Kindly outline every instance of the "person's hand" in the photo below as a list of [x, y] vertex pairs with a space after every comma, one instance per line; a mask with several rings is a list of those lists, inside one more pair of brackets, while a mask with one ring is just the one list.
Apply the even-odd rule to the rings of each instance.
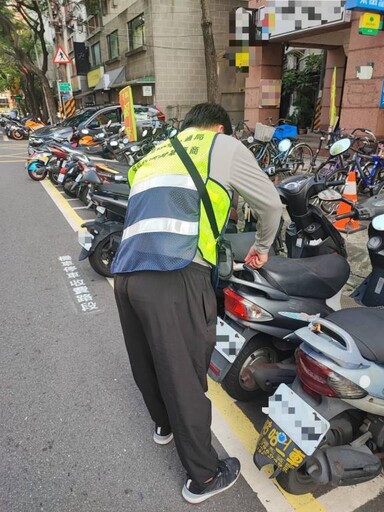
[[255, 269], [261, 268], [268, 260], [268, 253], [264, 254], [262, 254], [258, 253], [254, 247], [255, 246], [252, 246], [249, 251], [245, 259], [245, 263], [252, 268]]

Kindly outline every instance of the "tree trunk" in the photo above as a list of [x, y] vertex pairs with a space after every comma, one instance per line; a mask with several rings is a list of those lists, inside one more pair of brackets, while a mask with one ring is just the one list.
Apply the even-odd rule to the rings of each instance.
[[207, 93], [208, 101], [212, 103], [220, 103], [220, 95], [218, 82], [217, 59], [212, 28], [212, 23], [209, 8], [209, 0], [201, 0], [202, 18], [201, 24], [202, 28], [204, 47], [206, 68], [207, 88]]
[[57, 124], [57, 109], [54, 97], [47, 78], [43, 73], [39, 77], [41, 81], [41, 85], [47, 106], [48, 114], [51, 124]]

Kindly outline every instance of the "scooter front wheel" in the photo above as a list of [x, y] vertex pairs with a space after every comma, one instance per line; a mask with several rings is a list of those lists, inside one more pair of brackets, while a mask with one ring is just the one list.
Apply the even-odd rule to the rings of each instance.
[[256, 336], [248, 342], [240, 352], [223, 380], [223, 387], [232, 398], [241, 401], [251, 401], [261, 394], [265, 394], [265, 392], [259, 388], [253, 389], [249, 389], [252, 387], [246, 381], [246, 370], [249, 365], [255, 366], [255, 362], [261, 364], [259, 365], [278, 362], [278, 353], [270, 341], [260, 336]]

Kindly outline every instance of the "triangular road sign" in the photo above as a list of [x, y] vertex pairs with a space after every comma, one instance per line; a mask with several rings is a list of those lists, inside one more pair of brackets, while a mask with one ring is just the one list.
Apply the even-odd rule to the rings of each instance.
[[53, 59], [53, 63], [56, 64], [68, 64], [72, 61], [71, 60], [61, 46], [59, 45], [57, 48], [55, 55]]

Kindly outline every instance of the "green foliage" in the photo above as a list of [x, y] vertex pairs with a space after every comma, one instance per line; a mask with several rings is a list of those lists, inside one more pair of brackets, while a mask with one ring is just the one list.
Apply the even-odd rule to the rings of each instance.
[[293, 104], [296, 108], [293, 114], [289, 117], [291, 122], [297, 125], [301, 128], [305, 128], [311, 126], [314, 113], [314, 104], [319, 82], [323, 56], [322, 54], [310, 54], [304, 58], [304, 69], [292, 69], [285, 72], [282, 78], [282, 94], [286, 96], [294, 96], [295, 100]]

